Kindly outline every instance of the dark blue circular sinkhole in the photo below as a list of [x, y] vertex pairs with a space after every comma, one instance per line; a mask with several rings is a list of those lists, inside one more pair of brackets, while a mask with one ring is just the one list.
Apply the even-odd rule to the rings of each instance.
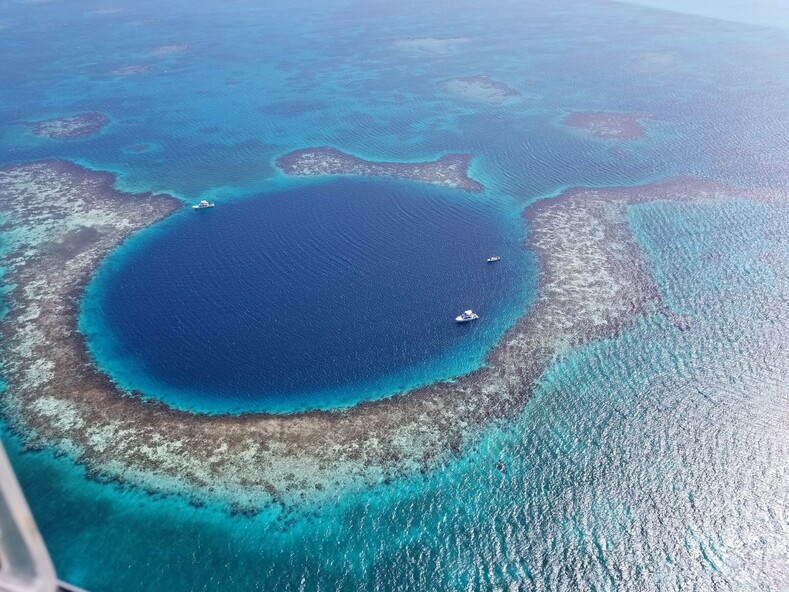
[[[110, 257], [90, 286], [83, 304], [81, 324], [94, 357], [124, 388], [137, 389], [177, 407], [211, 412], [276, 411], [333, 407], [384, 396], [418, 385], [456, 376], [480, 366], [486, 353], [524, 308], [530, 292], [531, 262], [522, 245], [522, 230], [518, 213], [482, 196], [397, 180], [344, 179], [300, 184], [264, 195], [221, 204], [210, 210], [184, 212], [130, 241]], [[454, 324], [454, 315], [471, 306], [483, 317], [471, 325]], [[501, 262], [490, 266], [484, 260], [493, 253], [504, 256]]]

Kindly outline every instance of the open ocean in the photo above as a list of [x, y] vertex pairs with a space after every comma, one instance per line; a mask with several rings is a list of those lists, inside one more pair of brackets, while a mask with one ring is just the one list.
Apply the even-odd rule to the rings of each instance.
[[[210, 412], [277, 411], [345, 406], [471, 372], [533, 300], [537, 274], [520, 214], [526, 205], [570, 187], [630, 185], [682, 175], [702, 176], [740, 187], [789, 188], [789, 8], [766, 0], [745, 11], [736, 3], [675, 2], [582, 0], [470, 2], [371, 2], [351, 0], [132, 2], [0, 0], [0, 165], [54, 157], [117, 173], [120, 190], [169, 192], [191, 204], [204, 197], [218, 202], [208, 213], [186, 210], [132, 238], [106, 260], [83, 299], [79, 323], [97, 363], [125, 388], [157, 392], [171, 406]], [[260, 590], [789, 590], [789, 354], [789, 318], [771, 317], [769, 302], [784, 302], [788, 280], [771, 272], [768, 256], [789, 257], [789, 224], [767, 204], [743, 200], [720, 206], [654, 202], [630, 208], [630, 224], [673, 311], [694, 318], [694, 331], [680, 332], [656, 315], [617, 335], [576, 349], [547, 369], [520, 415], [508, 424], [491, 426], [480, 443], [440, 469], [345, 493], [330, 504], [276, 508], [251, 517], [86, 477], [84, 468], [47, 450], [25, 452], [17, 435], [3, 427], [3, 438], [61, 578], [93, 591]], [[288, 178], [273, 166], [277, 156], [307, 146], [331, 146], [374, 161], [417, 161], [457, 152], [474, 154], [470, 175], [487, 187], [480, 195], [387, 178]], [[618, 142], [592, 138], [560, 126], [562, 117], [577, 110], [643, 113], [646, 139]], [[98, 110], [112, 120], [100, 134], [83, 140], [38, 138], [21, 122]], [[487, 74], [519, 93], [499, 104], [451, 95], [438, 84], [449, 78]], [[483, 313], [475, 326], [456, 326], [450, 319], [469, 306]], [[184, 51], [157, 54], [155, 47], [187, 44]], [[145, 65], [140, 73], [118, 76], [114, 69]], [[493, 253], [505, 256], [496, 267], [483, 263]]]

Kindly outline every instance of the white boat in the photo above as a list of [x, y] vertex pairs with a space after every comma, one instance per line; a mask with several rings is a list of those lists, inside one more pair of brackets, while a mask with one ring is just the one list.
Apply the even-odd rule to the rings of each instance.
[[469, 309], [458, 315], [455, 319], [456, 322], [461, 323], [469, 322], [475, 320], [479, 318], [479, 315], [474, 312], [474, 311]]
[[206, 200], [201, 200], [198, 204], [193, 206], [193, 209], [200, 209], [211, 208], [215, 206], [215, 202], [209, 202]]
[[487, 263], [491, 263], [500, 261], [502, 258], [499, 256], [493, 256], [486, 259]]

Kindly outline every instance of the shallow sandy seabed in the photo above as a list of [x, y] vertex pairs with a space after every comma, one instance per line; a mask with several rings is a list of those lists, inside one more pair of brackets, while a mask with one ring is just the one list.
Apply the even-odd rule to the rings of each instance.
[[217, 500], [241, 512], [253, 511], [273, 501], [287, 504], [336, 496], [339, 488], [367, 486], [437, 466], [473, 443], [490, 422], [508, 419], [520, 410], [545, 366], [584, 342], [612, 335], [647, 314], [664, 314], [681, 328], [688, 322], [670, 315], [638, 247], [632, 240], [626, 214], [628, 205], [651, 200], [688, 200], [742, 198], [744, 194], [703, 180], [681, 179], [643, 186], [607, 189], [576, 188], [532, 204], [523, 214], [530, 227], [527, 247], [537, 255], [540, 272], [535, 302], [489, 354], [486, 367], [453, 381], [439, 383], [384, 400], [359, 404], [349, 409], [280, 414], [204, 415], [171, 408], [160, 402], [120, 391], [88, 356], [83, 336], [77, 331], [77, 314], [84, 287], [105, 256], [132, 234], [180, 209], [181, 203], [166, 195], [120, 193], [112, 188], [114, 177], [58, 160], [7, 166], [0, 170], [0, 202], [8, 218], [2, 229], [8, 249], [1, 263], [7, 268], [9, 314], [1, 321], [2, 372], [7, 384], [2, 410], [9, 423], [31, 448], [51, 446], [86, 465], [92, 477], [130, 483], [159, 492], [180, 493], [197, 500]]

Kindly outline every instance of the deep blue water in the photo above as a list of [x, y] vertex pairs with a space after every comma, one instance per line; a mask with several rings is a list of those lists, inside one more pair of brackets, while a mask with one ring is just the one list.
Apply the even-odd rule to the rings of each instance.
[[[170, 403], [213, 410], [241, 403], [266, 408], [349, 402], [474, 368], [529, 297], [535, 270], [519, 245], [521, 208], [566, 186], [626, 184], [691, 173], [745, 186], [789, 187], [789, 78], [786, 9], [770, 1], [753, 4], [758, 16], [738, 24], [737, 11], [723, 10], [717, 20], [598, 0], [373, 3], [350, 0], [138, 2], [0, 2], [0, 163], [58, 156], [117, 173], [121, 189], [171, 191], [190, 203], [207, 196], [220, 204], [211, 212], [185, 212], [135, 238], [108, 260], [83, 303], [83, 325], [98, 361], [128, 387], [151, 386]], [[678, 331], [660, 317], [650, 317], [621, 335], [569, 353], [546, 371], [533, 398], [509, 425], [491, 427], [479, 445], [438, 470], [339, 494], [325, 505], [268, 509], [254, 518], [233, 517], [220, 507], [193, 508], [187, 500], [89, 480], [73, 460], [44, 451], [26, 453], [12, 432], [3, 436], [61, 576], [92, 590], [788, 590], [787, 403], [785, 276], [770, 266], [787, 253], [785, 213], [763, 203], [730, 205], [650, 204], [631, 209], [630, 223], [673, 310], [693, 319], [692, 331]], [[279, 154], [309, 145], [331, 145], [374, 160], [420, 160], [459, 150], [476, 155], [471, 174], [489, 188], [479, 196], [386, 180], [289, 180], [271, 165]], [[650, 115], [647, 140], [615, 144], [561, 129], [560, 118], [574, 110], [634, 111]], [[36, 138], [19, 122], [85, 111], [104, 111], [113, 122], [95, 138], [66, 142]], [[503, 105], [480, 104], [441, 92], [440, 80], [485, 73], [521, 93]], [[342, 361], [342, 374], [331, 376], [332, 361], [320, 356], [316, 374], [294, 376], [288, 365], [324, 350], [327, 338]], [[403, 50], [396, 41], [424, 37], [457, 39], [437, 51]], [[479, 308], [485, 321], [463, 329], [444, 321], [466, 306]], [[327, 300], [342, 301], [337, 315], [313, 334]], [[152, 66], [144, 75], [116, 77], [110, 71], [136, 63]], [[186, 43], [188, 51], [164, 57], [150, 52], [156, 46]], [[688, 1], [687, 12], [708, 14], [722, 3]], [[496, 269], [476, 263], [492, 250], [507, 255]], [[289, 316], [275, 334], [267, 309]], [[396, 326], [377, 314], [401, 306]], [[353, 345], [339, 333], [366, 336]], [[320, 301], [304, 305], [317, 285]]]
[[[240, 200], [207, 211], [186, 211], [142, 241], [133, 241], [113, 257], [93, 283], [83, 311], [81, 326], [89, 338], [95, 355], [123, 385], [182, 407], [212, 412], [330, 407], [399, 392], [412, 386], [465, 373], [478, 367], [488, 348], [523, 311], [536, 274], [527, 262], [520, 217], [514, 218], [483, 196], [407, 182], [343, 178], [325, 182], [299, 183], [296, 187]], [[479, 323], [459, 325], [452, 319], [466, 308], [473, 308], [483, 316]], [[504, 257], [499, 264], [490, 265], [484, 260], [493, 253]]]

